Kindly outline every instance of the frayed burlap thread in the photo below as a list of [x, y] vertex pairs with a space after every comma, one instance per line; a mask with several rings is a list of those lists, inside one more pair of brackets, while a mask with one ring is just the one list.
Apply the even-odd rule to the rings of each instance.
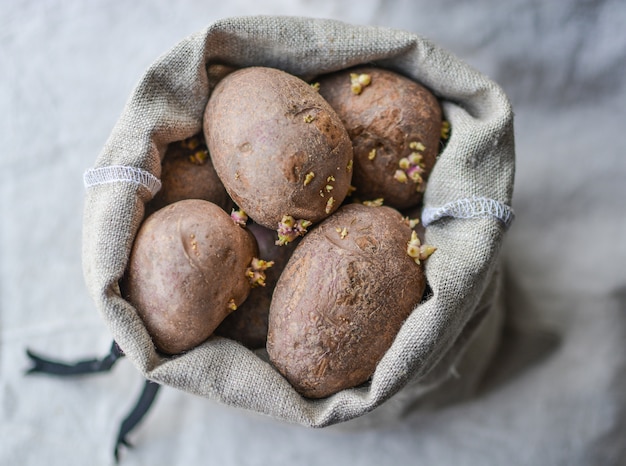
[[[92, 170], [85, 175], [87, 188], [84, 213], [83, 259], [86, 284], [115, 341], [143, 375], [156, 382], [217, 401], [301, 425], [320, 427], [360, 418], [393, 417], [453, 392], [469, 393], [486, 367], [498, 341], [502, 311], [498, 282], [498, 255], [506, 224], [491, 214], [461, 218], [439, 210], [426, 232], [426, 241], [438, 248], [425, 265], [431, 293], [406, 321], [393, 344], [379, 364], [370, 383], [320, 400], [303, 399], [265, 359], [229, 339], [214, 337], [182, 356], [160, 357], [134, 308], [120, 296], [118, 282], [124, 272], [133, 240], [144, 214], [144, 207], [158, 188], [162, 157], [168, 143], [186, 138], [201, 131], [203, 112], [222, 65], [241, 67], [260, 65], [278, 68], [309, 80], [321, 74], [365, 63], [393, 69], [429, 87], [443, 102], [444, 112], [452, 127], [451, 136], [432, 173], [424, 198], [425, 209], [439, 209], [464, 199], [490, 199], [498, 206], [511, 206], [514, 169], [513, 114], [506, 96], [496, 84], [425, 38], [409, 32], [373, 26], [358, 26], [332, 20], [291, 17], [258, 16], [223, 19], [182, 41], [154, 62], [137, 84]], [[121, 174], [122, 179], [91, 182], [98, 173]]]

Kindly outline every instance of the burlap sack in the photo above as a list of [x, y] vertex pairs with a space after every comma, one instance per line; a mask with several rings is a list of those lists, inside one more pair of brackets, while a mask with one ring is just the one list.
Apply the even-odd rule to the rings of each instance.
[[[144, 73], [95, 164], [85, 175], [86, 193], [83, 255], [86, 284], [114, 339], [141, 373], [151, 380], [220, 402], [302, 425], [321, 427], [353, 419], [395, 417], [410, 408], [468, 395], [475, 386], [497, 347], [503, 308], [498, 296], [498, 254], [505, 230], [512, 218], [510, 207], [514, 170], [514, 150], [512, 113], [508, 100], [497, 85], [444, 50], [412, 33], [378, 27], [355, 26], [336, 21], [289, 17], [244, 17], [221, 20], [182, 41], [159, 59]], [[432, 295], [413, 311], [367, 385], [343, 391], [328, 398], [314, 401], [299, 396], [283, 377], [262, 358], [233, 341], [216, 337], [180, 357], [159, 356], [134, 308], [120, 296], [118, 281], [123, 274], [135, 234], [144, 214], [144, 205], [158, 191], [161, 160], [168, 143], [189, 137], [201, 130], [203, 112], [215, 80], [212, 65], [225, 64], [240, 67], [259, 65], [278, 68], [308, 80], [316, 75], [366, 63], [393, 69], [426, 85], [443, 100], [444, 112], [452, 127], [451, 137], [432, 174], [425, 195], [424, 222], [428, 224], [426, 240], [439, 248], [427, 262], [426, 272]]]

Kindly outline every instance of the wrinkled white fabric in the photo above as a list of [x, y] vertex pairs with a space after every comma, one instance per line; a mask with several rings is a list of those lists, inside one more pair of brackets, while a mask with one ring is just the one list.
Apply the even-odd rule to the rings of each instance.
[[[133, 89], [149, 65], [180, 40], [218, 19], [243, 14], [287, 14], [333, 18], [360, 24], [374, 24], [405, 29], [432, 39], [501, 85], [515, 109], [516, 180], [512, 206], [517, 216], [502, 246], [506, 317], [503, 339], [477, 393], [469, 400], [437, 409], [422, 405], [404, 420], [362, 431], [304, 428], [258, 416], [173, 389], [163, 389], [150, 413], [131, 438], [136, 448], [122, 452], [122, 464], [216, 464], [233, 465], [290, 464], [559, 465], [623, 465], [626, 431], [626, 281], [623, 267], [626, 262], [625, 145], [621, 132], [626, 116], [626, 36], [619, 33], [626, 18], [626, 8], [621, 1], [532, 2], [528, 0], [468, 2], [455, 1], [369, 0], [354, 2], [272, 0], [264, 4], [242, 0], [212, 4], [197, 1], [134, 3], [114, 1], [81, 3], [54, 0], [46, 3], [23, 1], [0, 7], [0, 139], [3, 143], [0, 180], [0, 464], [49, 465], [113, 464], [112, 449], [119, 424], [138, 396], [142, 381], [134, 365], [122, 359], [110, 374], [66, 379], [26, 375], [26, 347], [68, 361], [106, 354], [112, 336], [84, 286], [81, 261], [82, 219], [84, 200], [83, 173], [93, 165]], [[458, 376], [454, 365], [448, 377]]]
[[495, 200], [482, 197], [476, 197], [456, 200], [439, 207], [425, 207], [422, 211], [421, 221], [425, 227], [442, 218], [447, 217], [469, 219], [473, 218], [492, 217], [497, 219], [503, 223], [506, 228], [509, 228], [515, 217], [514, 212], [509, 205], [503, 203]]
[[86, 170], [84, 177], [84, 184], [86, 188], [104, 184], [131, 183], [142, 187], [149, 190], [153, 197], [161, 188], [161, 180], [149, 172], [132, 166], [113, 165], [111, 166], [102, 167]]

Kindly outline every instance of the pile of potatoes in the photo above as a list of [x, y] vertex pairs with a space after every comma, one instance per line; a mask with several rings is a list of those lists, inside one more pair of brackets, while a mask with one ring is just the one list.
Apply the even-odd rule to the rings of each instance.
[[184, 353], [214, 336], [230, 338], [253, 350], [266, 348], [270, 363], [305, 397], [320, 398], [367, 382], [406, 318], [424, 297], [426, 285], [422, 264], [436, 248], [424, 244], [418, 218], [424, 189], [448, 130], [438, 100], [427, 88], [391, 70], [364, 66], [317, 77], [311, 84], [275, 68], [253, 67], [232, 70], [221, 79], [212, 92], [205, 111], [203, 133], [169, 145], [162, 162], [162, 189], [147, 206], [145, 219], [136, 236], [125, 275], [120, 283], [123, 296], [136, 308], [159, 352], [169, 355]]

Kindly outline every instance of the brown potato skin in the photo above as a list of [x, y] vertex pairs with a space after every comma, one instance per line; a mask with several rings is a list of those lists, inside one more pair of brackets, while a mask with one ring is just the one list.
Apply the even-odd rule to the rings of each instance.
[[[267, 349], [271, 361], [301, 395], [312, 398], [326, 397], [341, 390], [362, 384], [371, 377], [379, 361], [390, 346], [404, 321], [420, 301], [425, 289], [425, 279], [421, 267], [406, 254], [406, 246], [412, 232], [398, 211], [388, 207], [369, 207], [359, 204], [347, 204], [307, 234], [296, 248], [277, 284], [270, 309]], [[337, 230], [345, 227], [348, 233], [343, 239]]]
[[280, 276], [300, 239], [298, 238], [291, 243], [281, 246], [276, 245], [276, 232], [255, 223], [248, 223], [247, 228], [254, 236], [257, 242], [259, 250], [259, 258], [268, 261], [273, 261], [274, 265], [265, 271], [266, 278], [264, 286], [259, 286], [252, 289], [246, 301], [233, 312], [226, 317], [216, 330], [215, 334], [235, 340], [252, 349], [264, 348], [267, 340], [269, 310], [273, 292]]
[[[299, 78], [277, 69], [262, 67], [250, 67], [233, 72], [220, 81], [209, 98], [204, 117], [204, 133], [215, 168], [231, 198], [257, 223], [275, 230], [284, 215], [317, 223], [337, 209], [347, 194], [351, 179], [352, 144], [341, 121], [329, 104], [309, 85]], [[311, 171], [315, 176], [306, 184], [306, 177]], [[334, 202], [327, 212], [327, 204], [331, 196]]]
[[[161, 208], [174, 202], [186, 199], [204, 199], [220, 206], [224, 210], [229, 213], [233, 207], [233, 203], [225, 189], [215, 170], [209, 156], [203, 161], [191, 161], [194, 154], [199, 151], [208, 151], [205, 143], [203, 133], [198, 134], [184, 141], [177, 141], [168, 145], [162, 162], [161, 179], [162, 187], [152, 200], [147, 207], [147, 214], [152, 213]], [[195, 140], [198, 146], [194, 148], [186, 147], [185, 141]]]
[[123, 295], [136, 309], [158, 350], [166, 354], [177, 354], [193, 348], [208, 338], [220, 322], [231, 312], [228, 304], [231, 299], [239, 306], [249, 294], [250, 285], [245, 273], [252, 259], [257, 253], [256, 242], [250, 233], [233, 222], [228, 214], [215, 204], [202, 200], [183, 200], [169, 205], [149, 216], [141, 226], [135, 239], [124, 279], [121, 285]]
[[[383, 198], [386, 205], [401, 209], [416, 205], [421, 201], [423, 193], [417, 191], [415, 182], [401, 183], [394, 178], [400, 159], [407, 156], [413, 151], [409, 146], [412, 141], [421, 142], [425, 147], [423, 154], [426, 181], [440, 150], [442, 115], [440, 104], [434, 95], [425, 87], [410, 79], [392, 71], [374, 67], [364, 66], [345, 70], [317, 78], [320, 94], [330, 103], [342, 120], [352, 140], [354, 153], [354, 171], [352, 183], [356, 188], [355, 196], [361, 200]], [[371, 83], [357, 95], [351, 91], [350, 73], [371, 75]], [[368, 159], [371, 149], [376, 149], [376, 157], [372, 160]]]

